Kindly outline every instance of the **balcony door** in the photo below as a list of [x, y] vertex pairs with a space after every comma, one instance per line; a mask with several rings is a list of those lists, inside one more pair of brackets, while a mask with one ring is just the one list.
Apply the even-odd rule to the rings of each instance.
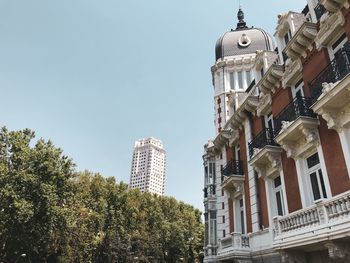
[[330, 60], [332, 60], [335, 58], [336, 58], [340, 57], [343, 50], [350, 51], [350, 44], [345, 34], [345, 33], [339, 37], [329, 48], [329, 52]]
[[238, 232], [244, 234], [246, 233], [246, 226], [245, 221], [246, 223], [245, 214], [245, 208], [243, 196], [239, 197], [241, 198], [235, 199], [235, 221], [234, 219], [235, 225], [235, 232]]
[[292, 87], [292, 93], [293, 99], [298, 98], [304, 97], [304, 93], [303, 88], [304, 86], [302, 78], [296, 85]]
[[265, 116], [265, 127], [270, 129], [272, 130], [274, 129], [274, 125], [273, 116], [271, 112], [269, 114]]
[[241, 159], [240, 156], [240, 147], [238, 144], [235, 148], [235, 160], [240, 160]]
[[313, 200], [315, 201], [322, 198], [327, 198], [327, 196], [325, 184], [319, 158], [318, 153], [313, 154], [313, 155], [306, 159], [307, 164], [308, 174], [310, 181], [313, 196]]

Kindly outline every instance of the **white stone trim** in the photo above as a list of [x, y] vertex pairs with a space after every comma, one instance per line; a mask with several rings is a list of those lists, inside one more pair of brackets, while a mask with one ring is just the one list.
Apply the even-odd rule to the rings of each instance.
[[[249, 187], [249, 194], [251, 206], [253, 204], [258, 204], [257, 200], [256, 191], [252, 192], [252, 188], [256, 188], [255, 180], [250, 180], [250, 178], [255, 178], [255, 173], [253, 167], [249, 164], [251, 163], [247, 162], [248, 169]], [[251, 132], [251, 128], [249, 120], [245, 120], [244, 125], [246, 144], [245, 146], [247, 150], [246, 151], [246, 160], [250, 160], [249, 151], [249, 147], [248, 142], [252, 139]], [[259, 231], [260, 227], [258, 222], [253, 223], [253, 213], [251, 213], [252, 225], [252, 231], [255, 232]]]
[[295, 160], [295, 162], [297, 173], [298, 183], [301, 201], [302, 205], [302, 208], [304, 208], [308, 207], [311, 202], [312, 202], [309, 195], [305, 194], [307, 193], [306, 189], [308, 184], [304, 175], [306, 174], [305, 164], [304, 159], [299, 158]]
[[348, 128], [344, 128], [339, 132], [339, 136], [341, 145], [343, 152], [347, 168], [349, 178], [350, 176], [350, 129]]
[[331, 191], [329, 179], [327, 169], [325, 162], [325, 159], [323, 153], [322, 145], [320, 144], [317, 148], [317, 152], [318, 152], [320, 163], [322, 171], [323, 178], [325, 185], [327, 196], [327, 198], [331, 198], [332, 196], [332, 191]]

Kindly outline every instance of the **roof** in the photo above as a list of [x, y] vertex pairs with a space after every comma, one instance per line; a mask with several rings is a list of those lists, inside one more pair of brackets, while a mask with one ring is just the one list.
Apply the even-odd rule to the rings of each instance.
[[221, 37], [217, 40], [215, 49], [216, 55], [216, 60], [221, 59], [225, 57], [232, 56], [249, 54], [254, 53], [259, 50], [273, 51], [274, 47], [273, 41], [269, 34], [265, 31], [261, 29], [257, 28], [238, 28], [238, 29], [227, 32]]

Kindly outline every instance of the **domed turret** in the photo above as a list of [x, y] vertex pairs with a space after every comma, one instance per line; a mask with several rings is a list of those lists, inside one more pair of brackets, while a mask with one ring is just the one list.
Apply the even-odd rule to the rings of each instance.
[[231, 29], [231, 31], [227, 32], [217, 40], [215, 52], [216, 52], [216, 60], [231, 56], [242, 55], [254, 53], [259, 50], [273, 51], [274, 47], [273, 41], [269, 34], [263, 30], [258, 28], [248, 28], [244, 19], [244, 13], [240, 8], [237, 14], [238, 21], [236, 30]]

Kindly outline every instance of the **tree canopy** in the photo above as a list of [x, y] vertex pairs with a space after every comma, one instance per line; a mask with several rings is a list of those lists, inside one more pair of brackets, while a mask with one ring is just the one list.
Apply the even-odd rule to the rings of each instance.
[[35, 141], [35, 134], [30, 130], [12, 131], [2, 128], [0, 132], [0, 262], [111, 262], [121, 263], [136, 262], [195, 262], [199, 259], [203, 241], [203, 228], [200, 211], [171, 197], [164, 197], [129, 189], [125, 183], [117, 183], [114, 177], [106, 178], [99, 174], [95, 174], [88, 171], [76, 172], [74, 162], [64, 154], [62, 150], [54, 146], [52, 142], [41, 139]]

